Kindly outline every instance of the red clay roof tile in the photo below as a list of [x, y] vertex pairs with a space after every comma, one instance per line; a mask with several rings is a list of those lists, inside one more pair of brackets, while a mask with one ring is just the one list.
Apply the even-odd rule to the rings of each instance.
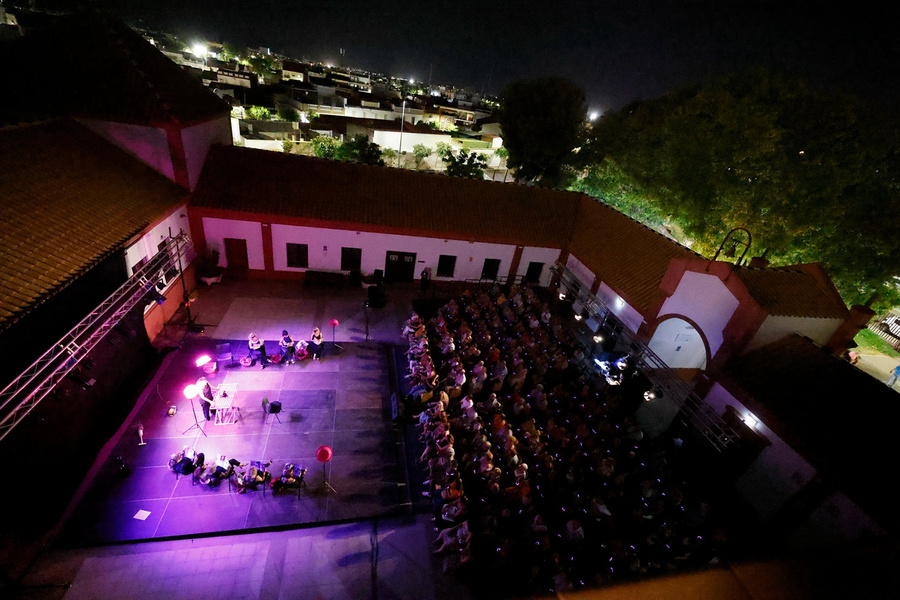
[[0, 329], [5, 328], [31, 308], [59, 290], [99, 260], [186, 200], [184, 190], [150, 168], [80, 125], [66, 120], [0, 129], [0, 170], [3, 174], [4, 201], [0, 205]]

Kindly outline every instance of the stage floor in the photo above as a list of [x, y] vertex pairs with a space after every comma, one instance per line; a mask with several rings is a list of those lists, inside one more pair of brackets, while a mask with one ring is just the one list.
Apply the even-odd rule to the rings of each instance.
[[[242, 408], [235, 424], [225, 425], [205, 421], [199, 405], [194, 406], [203, 432], [196, 428], [191, 402], [184, 397], [183, 388], [204, 374], [193, 362], [204, 353], [213, 354], [218, 339], [188, 335], [180, 348], [168, 354], [154, 380], [141, 396], [128, 424], [69, 520], [58, 542], [64, 546], [81, 546], [126, 541], [184, 537], [337, 522], [398, 514], [410, 511], [410, 498], [400, 433], [391, 422], [388, 357], [392, 346], [377, 342], [344, 342], [342, 351], [327, 343], [321, 361], [305, 360], [295, 364], [245, 367], [220, 363], [218, 374], [207, 376], [212, 384], [229, 383], [237, 384], [236, 404]], [[262, 488], [242, 494], [226, 483], [213, 487], [195, 483], [191, 476], [178, 476], [167, 467], [168, 458], [188, 445], [205, 454], [208, 463], [220, 454], [242, 461], [273, 461], [269, 469], [276, 477], [287, 462], [308, 468], [305, 490], [276, 496]], [[282, 402], [280, 417], [263, 413], [262, 398]], [[323, 445], [333, 447], [333, 460], [323, 464], [315, 459], [316, 448]], [[237, 358], [245, 354], [246, 340], [231, 340]], [[145, 446], [138, 446], [138, 424], [143, 425]], [[325, 490], [325, 477], [336, 492]], [[172, 406], [178, 407], [175, 416], [167, 414]], [[121, 457], [127, 468], [122, 469], [116, 457]]]

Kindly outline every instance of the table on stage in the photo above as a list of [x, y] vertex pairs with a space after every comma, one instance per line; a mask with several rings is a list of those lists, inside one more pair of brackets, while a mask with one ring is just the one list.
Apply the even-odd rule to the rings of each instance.
[[211, 404], [211, 408], [215, 410], [215, 415], [214, 424], [234, 424], [240, 407], [235, 403], [237, 385], [232, 383], [228, 384], [223, 384], [219, 385], [215, 396]]

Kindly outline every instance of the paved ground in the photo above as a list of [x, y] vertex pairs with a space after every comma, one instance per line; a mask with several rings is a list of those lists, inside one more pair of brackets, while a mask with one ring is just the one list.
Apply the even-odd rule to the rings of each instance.
[[[880, 354], [861, 354], [860, 359], [856, 366], [880, 381], [886, 381], [895, 368], [900, 364], [900, 359]], [[900, 381], [894, 385], [894, 389], [900, 389]]]
[[[366, 309], [361, 289], [304, 290], [294, 281], [229, 282], [200, 290], [192, 312], [206, 327], [202, 335], [186, 333], [186, 327], [169, 327], [156, 344], [181, 346], [167, 356], [156, 378], [143, 392], [131, 415], [103, 450], [54, 536], [26, 572], [18, 597], [32, 599], [201, 598], [400, 598], [409, 599], [468, 598], [468, 590], [442, 572], [442, 562], [430, 555], [434, 534], [429, 505], [409, 503], [389, 422], [384, 420], [388, 384], [384, 346], [398, 342], [401, 323], [410, 314], [415, 287], [389, 287], [389, 304], [383, 309]], [[255, 369], [225, 369], [217, 375], [219, 381], [237, 381], [244, 397], [242, 419], [234, 425], [204, 425], [207, 437], [195, 430], [184, 436], [194, 417], [180, 390], [195, 374], [191, 363], [197, 349], [224, 339], [241, 346], [251, 330], [268, 340], [277, 340], [283, 327], [304, 339], [317, 324], [331, 342], [330, 318], [340, 322], [333, 332], [335, 341], [345, 346], [340, 358], [328, 355], [320, 362]], [[169, 454], [183, 443], [251, 458], [312, 461], [315, 446], [330, 442], [336, 452], [330, 480], [338, 494], [326, 494], [316, 489], [325, 475], [310, 469], [312, 490], [306, 497], [274, 497], [192, 487], [188, 479], [177, 481], [164, 465]], [[264, 416], [258, 403], [264, 393], [285, 401], [281, 423]], [[124, 455], [133, 475], [117, 479], [110, 457]], [[137, 423], [144, 424], [146, 446], [137, 446]], [[142, 507], [151, 513], [145, 521], [133, 518]], [[111, 541], [156, 538], [152, 541], [106, 544]], [[167, 407], [178, 404], [176, 417], [167, 417]], [[241, 527], [253, 527], [252, 533], [234, 534]], [[340, 447], [350, 448], [340, 466]]]
[[[329, 415], [312, 413], [330, 408], [331, 398], [323, 390], [333, 390], [335, 415], [341, 401], [348, 411], [383, 398], [385, 381], [371, 382], [376, 395], [359, 394], [334, 362], [324, 361], [313, 370], [297, 365], [294, 373], [282, 370], [223, 372], [248, 392], [244, 421], [229, 427], [242, 428], [241, 435], [215, 431], [208, 438], [196, 432], [189, 436], [180, 435], [194, 420], [178, 393], [183, 381], [160, 381], [167, 371], [163, 368], [154, 383], [144, 390], [136, 408], [107, 445], [73, 501], [60, 531], [32, 562], [15, 597], [28, 599], [217, 598], [342, 599], [350, 598], [467, 599], [471, 593], [456, 580], [443, 574], [443, 564], [430, 555], [434, 535], [429, 507], [416, 504], [416, 472], [411, 473], [411, 508], [400, 515], [371, 514], [329, 516], [328, 502], [340, 506], [342, 495], [355, 486], [348, 477], [358, 473], [360, 482], [371, 481], [371, 472], [382, 472], [370, 462], [344, 472], [348, 479], [334, 482], [339, 495], [325, 499], [324, 515], [299, 525], [282, 520], [274, 527], [252, 521], [253, 506], [282, 508], [281, 517], [300, 511], [295, 499], [248, 497], [218, 489], [214, 496], [238, 508], [234, 522], [218, 531], [207, 507], [184, 482], [177, 482], [159, 464], [184, 437], [194, 444], [239, 453], [243, 435], [259, 436], [256, 452], [265, 458], [274, 435], [297, 435], [324, 432], [311, 424], [327, 421]], [[251, 330], [273, 341], [284, 327], [301, 339], [317, 324], [331, 340], [330, 319], [340, 320], [333, 333], [360, 368], [367, 359], [380, 363], [381, 358], [364, 358], [371, 348], [397, 342], [400, 326], [411, 310], [415, 287], [391, 287], [386, 309], [365, 309], [362, 290], [303, 290], [296, 282], [251, 281], [226, 283], [201, 289], [192, 313], [207, 326], [203, 334], [192, 338], [183, 327], [167, 327], [159, 346], [182, 346], [163, 362], [187, 375], [194, 344], [214, 344], [215, 340], [243, 341]], [[110, 457], [121, 451], [131, 462], [142, 452], [155, 458], [145, 463], [133, 463], [166, 501], [152, 533], [140, 533], [132, 537], [157, 537], [156, 541], [103, 544], [104, 532], [121, 531], [119, 521], [134, 521], [132, 511], [105, 512], [103, 508], [129, 502], [128, 485], [118, 485], [109, 478]], [[260, 392], [286, 394], [288, 424], [265, 422], [256, 404]], [[180, 501], [189, 507], [176, 522], [189, 525], [194, 518], [201, 527], [173, 532], [178, 539], [163, 539], [166, 509]], [[897, 364], [894, 358], [864, 355], [858, 367], [883, 381]], [[278, 459], [309, 459], [308, 451], [318, 440], [292, 445], [291, 452], [278, 453]], [[148, 446], [137, 447], [136, 424], [145, 420]], [[164, 410], [171, 402], [179, 402], [178, 418], [168, 421]], [[250, 525], [261, 529], [235, 535], [233, 529]], [[268, 501], [290, 500], [290, 509]], [[96, 496], [106, 484], [109, 494]], [[312, 496], [311, 507], [324, 499]], [[333, 445], [339, 428], [331, 429]], [[306, 378], [305, 386], [290, 383]], [[329, 522], [347, 516], [348, 522]], [[365, 494], [358, 487], [349, 494]]]

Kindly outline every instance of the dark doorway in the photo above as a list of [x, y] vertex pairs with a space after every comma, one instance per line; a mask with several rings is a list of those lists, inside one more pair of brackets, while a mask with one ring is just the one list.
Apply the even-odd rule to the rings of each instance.
[[409, 253], [393, 251], [387, 251], [384, 276], [386, 282], [397, 282], [412, 281], [415, 275], [416, 257], [416, 253]]
[[530, 262], [525, 275], [525, 281], [529, 283], [539, 283], [543, 271], [544, 263], [540, 262]]
[[354, 248], [342, 247], [341, 252], [341, 271], [361, 271], [361, 258], [362, 248]]
[[496, 280], [500, 265], [500, 259], [485, 259], [481, 276], [481, 280]]
[[237, 278], [245, 278], [249, 269], [247, 247], [247, 243], [245, 239], [226, 238], [224, 240], [227, 268], [229, 276]]

